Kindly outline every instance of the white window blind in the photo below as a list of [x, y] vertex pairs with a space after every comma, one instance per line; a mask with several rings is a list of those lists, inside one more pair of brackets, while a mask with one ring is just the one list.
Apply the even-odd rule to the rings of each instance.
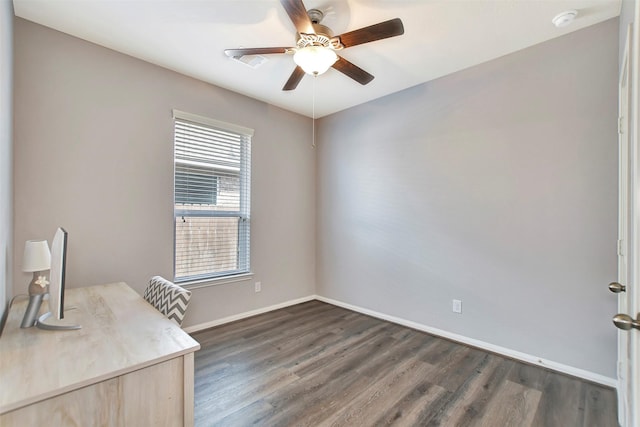
[[250, 268], [250, 158], [253, 130], [174, 110], [175, 127], [174, 138], [175, 151], [174, 162], [175, 266], [174, 280], [178, 283], [248, 273]]

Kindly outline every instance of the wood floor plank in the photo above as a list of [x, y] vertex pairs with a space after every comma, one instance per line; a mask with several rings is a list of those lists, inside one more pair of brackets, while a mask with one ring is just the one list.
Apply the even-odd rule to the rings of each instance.
[[[285, 309], [262, 314], [219, 326], [208, 330], [198, 334], [201, 344], [206, 348], [210, 348], [209, 344], [218, 344], [228, 342], [232, 339], [239, 338], [249, 338], [264, 334], [269, 334], [276, 335], [290, 329], [293, 325], [297, 325], [301, 320], [312, 324], [316, 318], [331, 317], [333, 312], [337, 312], [347, 316], [353, 313], [321, 302], [320, 302], [315, 301], [308, 303], [304, 303], [305, 311], [296, 311], [292, 313], [284, 310]], [[216, 333], [212, 333], [213, 329]]]
[[[216, 364], [208, 365], [208, 369], [196, 369], [196, 393], [200, 387], [214, 383], [219, 388], [233, 387], [237, 382], [253, 381], [257, 378], [270, 375], [271, 370], [280, 367], [286, 368], [290, 364], [294, 364], [299, 357], [304, 357], [305, 353], [314, 351], [314, 347], [309, 347], [309, 342], [319, 346], [333, 344], [338, 338], [332, 334], [324, 334], [293, 340], [289, 340], [281, 346], [279, 351], [270, 343], [266, 343], [261, 347], [250, 347], [249, 353], [240, 352], [221, 359]], [[291, 347], [285, 346], [291, 343]]]
[[380, 378], [372, 379], [368, 387], [350, 399], [349, 403], [340, 410], [325, 419], [319, 426], [371, 425], [378, 419], [378, 411], [392, 409], [398, 400], [398, 394], [404, 390], [413, 388], [419, 384], [422, 378], [428, 376], [434, 366], [415, 359], [405, 359], [391, 370], [387, 370]]
[[195, 355], [195, 426], [384, 426], [422, 426], [613, 427], [617, 425], [615, 390], [526, 364], [414, 330], [317, 301], [311, 301], [219, 326], [193, 335], [203, 346]]
[[582, 395], [582, 388], [583, 382], [578, 379], [559, 374], [548, 373], [545, 379], [541, 399], [537, 413], [532, 425], [537, 427], [558, 426], [568, 425], [573, 426], [582, 426], [584, 419], [584, 395]]
[[430, 383], [428, 379], [420, 378], [420, 381], [412, 388], [405, 390], [393, 406], [382, 411], [377, 410], [371, 417], [377, 416], [376, 421], [370, 425], [381, 426], [420, 426], [420, 420], [425, 413], [431, 413], [448, 401], [452, 393], [437, 385]]
[[[196, 426], [217, 427], [245, 427], [251, 425], [268, 425], [261, 423], [261, 419], [266, 415], [273, 411], [273, 406], [262, 400], [255, 400], [245, 407], [243, 411], [236, 411], [229, 415], [219, 420], [213, 421], [217, 417], [213, 418], [212, 415], [205, 414], [201, 414], [195, 419], [194, 423]], [[247, 423], [248, 419], [256, 420], [255, 423]]]
[[484, 415], [487, 404], [498, 388], [502, 386], [507, 375], [513, 367], [513, 362], [491, 354], [487, 354], [469, 375], [467, 379], [456, 391], [452, 393], [447, 401], [429, 421], [429, 425], [445, 425], [468, 426]]
[[536, 366], [529, 365], [524, 363], [517, 363], [511, 371], [510, 371], [508, 379], [519, 384], [539, 390], [543, 390], [545, 383], [547, 371], [543, 370]]
[[298, 424], [303, 417], [304, 413], [320, 399], [338, 397], [344, 389], [355, 382], [362, 381], [363, 377], [354, 369], [355, 365], [362, 363], [374, 348], [382, 348], [378, 344], [390, 346], [394, 344], [393, 338], [383, 335], [372, 338], [371, 343], [366, 346], [360, 346], [350, 351], [342, 353], [340, 357], [326, 362], [322, 369], [306, 372], [297, 383], [291, 385], [276, 395], [266, 396], [267, 401], [277, 410], [267, 421], [269, 425], [287, 425]]
[[618, 426], [612, 422], [617, 418], [616, 410], [617, 406], [617, 402], [614, 394], [609, 392], [600, 386], [590, 383], [584, 383], [583, 385], [585, 392], [584, 418], [583, 427], [595, 426], [610, 427]]
[[[335, 413], [345, 406], [345, 402], [353, 402], [359, 399], [364, 392], [369, 393], [379, 389], [382, 378], [389, 374], [396, 375], [404, 371], [400, 365], [404, 363], [412, 363], [413, 365], [408, 367], [406, 371], [410, 371], [416, 366], [424, 367], [431, 366], [410, 355], [427, 351], [432, 342], [428, 340], [423, 340], [419, 333], [412, 332], [395, 341], [386, 351], [379, 351], [372, 354], [354, 369], [355, 378], [353, 382], [347, 383], [343, 381], [339, 386], [340, 392], [334, 395], [318, 396], [312, 408], [305, 411], [302, 417], [312, 425], [317, 425], [326, 420], [327, 414]], [[391, 332], [390, 336], [392, 340], [396, 334]]]
[[503, 386], [499, 388], [490, 403], [483, 417], [479, 419], [477, 425], [481, 427], [510, 426], [530, 426], [536, 414], [541, 395], [541, 391], [509, 381], [506, 381]]
[[232, 322], [215, 327], [202, 332], [197, 332], [201, 345], [209, 347], [214, 344], [228, 342], [232, 339], [242, 336], [248, 330], [258, 325], [273, 324], [282, 319], [291, 319], [291, 314], [279, 310], [276, 312], [267, 313]]
[[[216, 422], [238, 411], [243, 410], [252, 403], [255, 396], [266, 396], [299, 379], [296, 375], [287, 370], [279, 369], [268, 376], [264, 376], [262, 379], [256, 378], [250, 382], [238, 382], [232, 386], [221, 389], [213, 388], [207, 396], [207, 399], [200, 399], [196, 404], [196, 413], [201, 414], [208, 414], [208, 422]], [[205, 392], [198, 395], [204, 396]], [[270, 411], [263, 411], [264, 414]]]
[[272, 331], [268, 334], [264, 334], [258, 339], [246, 338], [245, 336], [233, 338], [221, 343], [208, 345], [202, 348], [201, 359], [204, 360], [211, 359], [220, 360], [228, 357], [232, 357], [244, 352], [252, 351], [262, 352], [269, 346], [276, 346], [288, 337], [293, 336], [297, 340], [311, 336], [315, 336], [332, 333], [326, 328], [337, 324], [335, 323], [346, 324], [362, 320], [349, 316], [349, 313], [339, 314], [331, 316], [326, 311], [319, 319], [312, 315], [311, 319], [316, 319], [301, 326], [298, 318], [289, 318], [289, 321], [294, 322], [294, 325], [286, 325], [281, 328], [276, 328], [272, 325]]
[[366, 350], [370, 350], [371, 342], [369, 341], [379, 339], [381, 331], [384, 331], [384, 324], [380, 323], [375, 324], [371, 324], [369, 329], [360, 332], [356, 335], [352, 335], [344, 337], [333, 346], [324, 348], [316, 357], [300, 361], [292, 368], [297, 375], [304, 377], [310, 373], [320, 370], [323, 370], [328, 362], [345, 357], [345, 355], [364, 346]]

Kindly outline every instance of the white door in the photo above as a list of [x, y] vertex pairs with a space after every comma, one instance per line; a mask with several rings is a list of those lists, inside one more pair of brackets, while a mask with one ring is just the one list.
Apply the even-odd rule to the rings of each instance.
[[[631, 98], [629, 113], [630, 145], [629, 157], [630, 161], [629, 211], [630, 239], [628, 263], [629, 282], [627, 288], [627, 309], [625, 313], [631, 315], [635, 320], [640, 320], [640, 143], [639, 139], [640, 107], [640, 2], [635, 2], [634, 25], [629, 50], [629, 55], [631, 66], [630, 90]], [[628, 377], [627, 386], [627, 410], [629, 426], [640, 426], [640, 329], [633, 329], [627, 332], [627, 351], [626, 365]]]
[[618, 375], [619, 421], [621, 426], [626, 427], [640, 426], [640, 290], [640, 145], [638, 140], [639, 108], [639, 100], [640, 74], [637, 69], [640, 64], [640, 4], [636, 2], [634, 16], [635, 28], [629, 26], [621, 70], [619, 90], [619, 150], [620, 155], [619, 176], [619, 215], [618, 282], [625, 287], [624, 291], [619, 293], [618, 302], [619, 313], [616, 317], [619, 326], [625, 326], [618, 334]]
[[[630, 86], [631, 70], [630, 45], [632, 38], [632, 28], [629, 24], [623, 57], [619, 83], [619, 112], [618, 123], [619, 175], [618, 262], [618, 276], [617, 283], [610, 286], [611, 290], [618, 293], [618, 313], [629, 313], [629, 307], [629, 254], [631, 249], [629, 200], [630, 177], [630, 166], [631, 130], [629, 116], [631, 97]], [[629, 332], [624, 330], [618, 330], [618, 364], [617, 368], [618, 384], [618, 406], [619, 422], [621, 426], [629, 426], [630, 415], [629, 411], [630, 383], [630, 373]]]

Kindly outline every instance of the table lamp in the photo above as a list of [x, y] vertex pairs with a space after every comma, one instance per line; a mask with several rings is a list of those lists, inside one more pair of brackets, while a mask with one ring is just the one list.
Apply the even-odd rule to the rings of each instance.
[[21, 327], [25, 329], [34, 325], [45, 293], [48, 282], [43, 272], [50, 269], [51, 257], [49, 247], [46, 240], [30, 240], [25, 243], [25, 247], [23, 259], [23, 266], [22, 270], [25, 272], [33, 272], [33, 278], [28, 287], [29, 299], [29, 303], [22, 322]]

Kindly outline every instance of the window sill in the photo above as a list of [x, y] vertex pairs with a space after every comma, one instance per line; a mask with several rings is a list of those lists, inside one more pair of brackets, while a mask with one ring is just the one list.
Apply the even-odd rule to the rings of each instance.
[[238, 274], [236, 275], [210, 279], [205, 279], [183, 282], [177, 283], [182, 287], [189, 290], [204, 288], [237, 282], [246, 281], [252, 279], [254, 275], [251, 271], [248, 273]]

